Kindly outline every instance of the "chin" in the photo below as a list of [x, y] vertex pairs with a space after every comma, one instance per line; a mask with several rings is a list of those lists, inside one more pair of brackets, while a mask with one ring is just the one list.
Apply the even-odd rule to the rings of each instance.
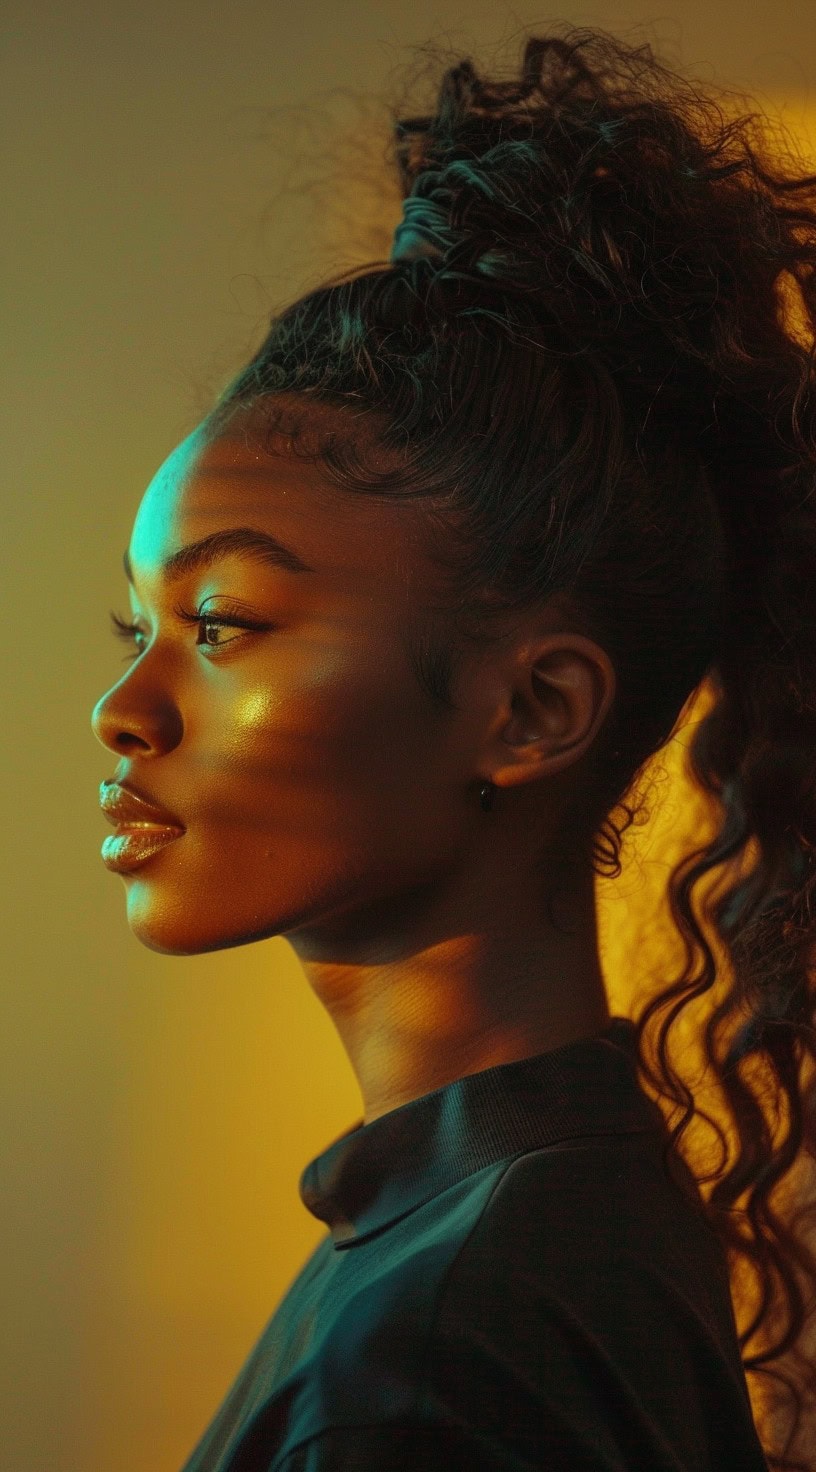
[[262, 924], [228, 925], [223, 917], [212, 914], [204, 916], [195, 913], [194, 906], [188, 901], [169, 902], [165, 896], [159, 903], [155, 894], [150, 894], [150, 887], [134, 877], [128, 884], [127, 905], [127, 921], [133, 935], [146, 948], [161, 954], [184, 956], [202, 954], [248, 944], [282, 934], [274, 921]]

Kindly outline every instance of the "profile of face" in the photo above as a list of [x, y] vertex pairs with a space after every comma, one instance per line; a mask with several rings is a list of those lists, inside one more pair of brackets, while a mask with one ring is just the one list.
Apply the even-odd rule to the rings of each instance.
[[[93, 708], [92, 729], [118, 761], [109, 777], [173, 816], [184, 831], [123, 873], [130, 929], [148, 948], [172, 954], [195, 954], [285, 934], [302, 961], [393, 960], [416, 949], [418, 916], [436, 907], [429, 938], [477, 933], [488, 912], [503, 930], [528, 927], [539, 910], [536, 888], [521, 897], [548, 821], [554, 820], [553, 785], [531, 780], [563, 769], [567, 792], [614, 698], [615, 675], [606, 653], [557, 617], [531, 641], [490, 643], [491, 656], [469, 651], [457, 663], [453, 705], [435, 702], [419, 680], [411, 655], [411, 634], [436, 631], [445, 588], [430, 549], [421, 502], [366, 496], [336, 487], [321, 466], [286, 453], [270, 455], [251, 412], [242, 408], [225, 429], [200, 424], [161, 465], [139, 505], [126, 556], [134, 632], [127, 670]], [[486, 821], [478, 791], [487, 776], [502, 789], [502, 813]]]
[[[375, 923], [378, 905], [439, 879], [463, 848], [478, 818], [475, 732], [467, 713], [441, 711], [418, 682], [406, 648], [407, 631], [425, 608], [435, 570], [424, 552], [416, 505], [382, 502], [336, 489], [317, 465], [270, 455], [239, 419], [219, 435], [200, 425], [171, 453], [147, 488], [136, 515], [128, 551], [134, 647], [125, 673], [93, 708], [92, 729], [117, 760], [110, 775], [179, 819], [185, 832], [124, 875], [129, 926], [146, 946], [165, 953], [192, 954], [296, 932], [303, 952]], [[247, 528], [280, 542], [287, 551], [249, 551], [234, 534], [227, 548], [212, 545], [218, 534]], [[212, 556], [191, 558], [170, 573], [164, 566], [173, 553], [206, 539]]]

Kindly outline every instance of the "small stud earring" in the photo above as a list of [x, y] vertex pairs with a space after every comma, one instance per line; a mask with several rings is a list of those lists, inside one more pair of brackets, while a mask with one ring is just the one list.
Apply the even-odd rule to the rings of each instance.
[[489, 779], [482, 784], [480, 791], [480, 798], [481, 806], [484, 811], [489, 811], [492, 809], [494, 789], [494, 785]]

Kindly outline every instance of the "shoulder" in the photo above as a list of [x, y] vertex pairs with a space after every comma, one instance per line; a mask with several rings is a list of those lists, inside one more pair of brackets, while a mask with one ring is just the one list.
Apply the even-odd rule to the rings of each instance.
[[[406, 1427], [406, 1465], [435, 1466], [432, 1451], [451, 1468], [458, 1465], [446, 1438], [468, 1449], [461, 1466], [490, 1468], [617, 1469], [648, 1466], [651, 1472], [732, 1465], [762, 1468], [731, 1315], [727, 1278], [716, 1279], [711, 1233], [693, 1202], [662, 1167], [661, 1141], [641, 1134], [582, 1140], [531, 1152], [466, 1178], [343, 1258], [345, 1270], [335, 1283], [317, 1353], [312, 1353], [284, 1450], [288, 1453], [321, 1430], [303, 1470], [374, 1465], [397, 1469], [395, 1429]], [[381, 1433], [391, 1459], [378, 1461]]]
[[502, 1326], [517, 1339], [520, 1324], [539, 1335], [542, 1319], [581, 1325], [601, 1342], [618, 1342], [624, 1333], [644, 1346], [659, 1324], [659, 1342], [666, 1342], [672, 1330], [699, 1331], [714, 1337], [730, 1355], [734, 1349], [732, 1308], [725, 1254], [707, 1221], [692, 1178], [686, 1177], [681, 1163], [665, 1164], [661, 1135], [645, 1132], [587, 1138], [527, 1153], [509, 1162], [462, 1246], [446, 1283], [446, 1301], [439, 1301], [442, 1319], [447, 1306], [456, 1315], [477, 1308], [482, 1319], [488, 1314], [497, 1333]]
[[[441, 1295], [423, 1373], [429, 1394], [477, 1425], [514, 1424], [520, 1445], [548, 1455], [564, 1445], [604, 1466], [617, 1464], [613, 1453], [628, 1442], [639, 1450], [634, 1465], [709, 1465], [706, 1452], [724, 1416], [735, 1446], [755, 1450], [755, 1437], [739, 1351], [724, 1259], [699, 1205], [672, 1178], [662, 1163], [661, 1138], [636, 1135], [594, 1139], [525, 1154], [508, 1165], [451, 1269]], [[671, 1448], [684, 1448], [689, 1463], [671, 1461]]]
[[716, 1254], [716, 1240], [705, 1216], [694, 1180], [673, 1151], [664, 1157], [665, 1138], [654, 1130], [587, 1137], [524, 1153], [507, 1163], [493, 1190], [470, 1244], [472, 1250], [495, 1251], [501, 1261], [499, 1249], [522, 1256], [528, 1249], [535, 1252], [536, 1262], [543, 1269], [552, 1258], [561, 1270], [573, 1258], [585, 1266], [590, 1256], [605, 1260], [640, 1251], [687, 1260], [690, 1250], [699, 1250], [703, 1243]]

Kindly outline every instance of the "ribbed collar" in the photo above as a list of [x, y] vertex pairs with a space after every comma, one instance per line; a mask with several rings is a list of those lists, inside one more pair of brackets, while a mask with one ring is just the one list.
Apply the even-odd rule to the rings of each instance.
[[298, 1182], [302, 1202], [314, 1216], [328, 1224], [336, 1247], [350, 1247], [369, 1234], [401, 1218], [458, 1181], [503, 1159], [569, 1139], [660, 1129], [663, 1116], [636, 1082], [636, 1031], [630, 1019], [615, 1016], [599, 1035], [543, 1053], [470, 1074], [392, 1110], [366, 1125], [360, 1120], [307, 1165]]

